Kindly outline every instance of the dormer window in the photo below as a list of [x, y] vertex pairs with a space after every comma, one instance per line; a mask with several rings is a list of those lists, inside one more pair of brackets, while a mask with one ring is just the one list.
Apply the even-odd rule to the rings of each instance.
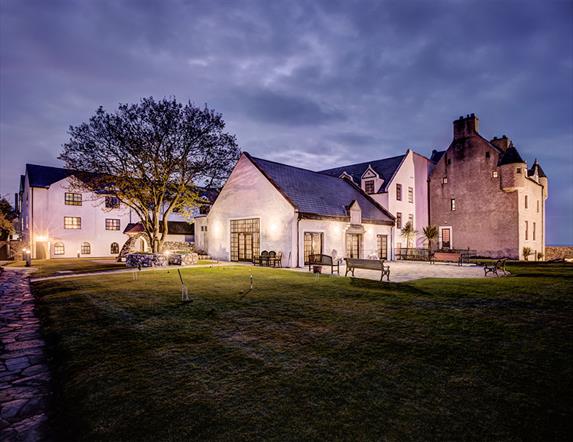
[[365, 180], [364, 185], [364, 189], [366, 193], [371, 194], [375, 193], [375, 182], [372, 178], [371, 180]]

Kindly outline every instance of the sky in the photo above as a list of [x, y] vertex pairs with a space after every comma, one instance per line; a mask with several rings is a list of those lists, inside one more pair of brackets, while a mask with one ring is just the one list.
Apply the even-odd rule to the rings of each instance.
[[171, 97], [210, 107], [223, 114], [229, 131], [236, 134], [240, 148], [254, 155], [315, 170], [402, 154], [410, 148], [428, 157], [433, 149], [446, 149], [452, 138], [452, 121], [461, 115], [476, 113], [480, 119], [480, 133], [488, 139], [505, 134], [510, 137], [530, 166], [537, 157], [549, 178], [549, 198], [547, 202], [547, 244], [573, 244], [573, 1], [437, 0], [356, 1], [352, 0], [274, 1], [93, 0], [0, 0], [0, 195], [15, 193], [26, 163], [63, 166], [57, 157], [68, 137], [67, 128], [87, 120], [100, 105], [111, 112], [120, 103], [133, 103], [146, 96]]

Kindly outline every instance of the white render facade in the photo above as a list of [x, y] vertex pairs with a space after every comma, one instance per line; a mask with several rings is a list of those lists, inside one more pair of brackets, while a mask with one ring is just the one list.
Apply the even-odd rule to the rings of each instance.
[[[380, 220], [365, 220], [359, 203], [350, 201], [345, 214], [338, 216], [304, 212], [291, 198], [292, 192], [283, 190], [259, 167], [261, 160], [253, 159], [247, 154], [243, 154], [208, 214], [208, 253], [213, 258], [232, 261], [250, 261], [254, 255], [264, 250], [282, 252], [282, 265], [286, 267], [303, 267], [309, 253], [322, 253], [341, 259], [348, 254], [348, 238], [354, 238], [359, 240], [353, 252], [361, 258], [380, 255], [378, 248], [378, 235], [386, 238], [385, 258], [389, 259], [391, 252], [390, 246], [394, 234], [393, 220], [381, 211]], [[296, 174], [315, 176], [320, 174], [282, 165], [277, 165]], [[375, 204], [367, 201], [368, 197], [350, 183], [344, 183], [352, 192], [362, 194], [362, 205]], [[324, 176], [329, 180], [337, 180], [332, 184], [340, 184], [343, 180]], [[312, 183], [307, 183], [306, 191], [313, 193]], [[300, 184], [300, 189], [305, 189], [305, 183], [296, 181], [295, 186]]]

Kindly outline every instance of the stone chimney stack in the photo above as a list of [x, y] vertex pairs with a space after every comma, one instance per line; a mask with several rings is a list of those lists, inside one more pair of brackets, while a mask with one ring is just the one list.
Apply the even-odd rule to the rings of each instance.
[[470, 115], [465, 116], [467, 117], [460, 116], [459, 119], [453, 122], [454, 132], [454, 140], [461, 139], [477, 135], [479, 128], [479, 118], [473, 113]]
[[490, 139], [490, 143], [505, 152], [512, 144], [510, 139], [505, 135], [504, 134], [501, 138], [495, 137], [491, 140]]

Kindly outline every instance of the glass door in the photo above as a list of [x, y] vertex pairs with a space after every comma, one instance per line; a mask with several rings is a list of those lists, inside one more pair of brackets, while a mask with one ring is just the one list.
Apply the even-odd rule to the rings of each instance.
[[350, 234], [346, 233], [346, 257], [353, 258], [360, 258], [361, 250], [362, 234]]
[[315, 254], [323, 254], [323, 233], [313, 232], [304, 232], [304, 263], [305, 265], [309, 264], [309, 256]]

